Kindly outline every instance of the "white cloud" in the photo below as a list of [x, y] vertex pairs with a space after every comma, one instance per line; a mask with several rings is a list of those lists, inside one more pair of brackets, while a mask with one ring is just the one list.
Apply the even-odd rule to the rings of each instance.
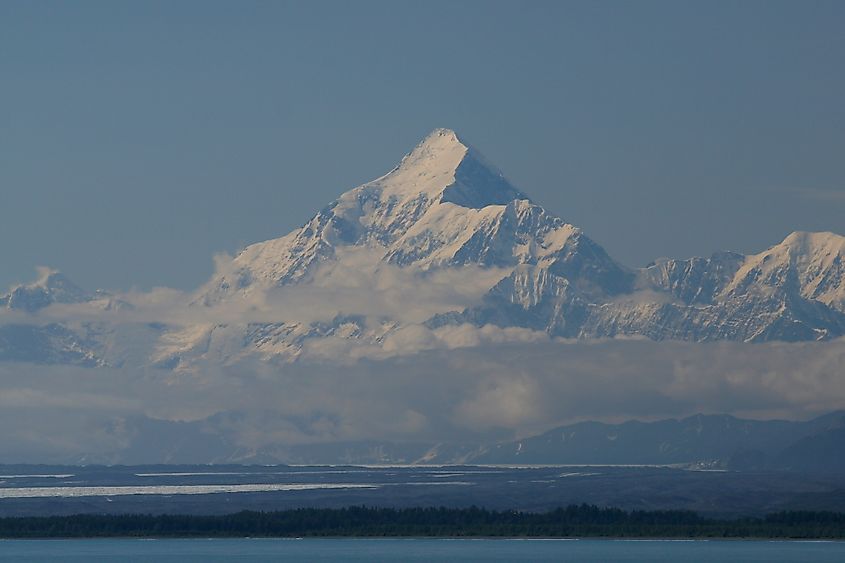
[[224, 368], [211, 359], [192, 375], [160, 370], [92, 369], [16, 364], [0, 364], [0, 401], [3, 429], [0, 435], [1, 461], [47, 461], [94, 453], [108, 457], [133, 442], [132, 432], [116, 432], [116, 421], [140, 415], [169, 420], [202, 420], [217, 413], [228, 413], [214, 423], [215, 432], [228, 427], [228, 439], [243, 448], [282, 447], [289, 444], [354, 440], [482, 440], [530, 435], [561, 424], [588, 419], [614, 421], [725, 412], [753, 418], [804, 418], [845, 407], [845, 341], [792, 344], [693, 344], [676, 342], [614, 341], [579, 343], [546, 340], [522, 342], [497, 340], [504, 331], [488, 329], [475, 346], [422, 350], [414, 354], [335, 361], [326, 353], [318, 360], [276, 365], [248, 358]]

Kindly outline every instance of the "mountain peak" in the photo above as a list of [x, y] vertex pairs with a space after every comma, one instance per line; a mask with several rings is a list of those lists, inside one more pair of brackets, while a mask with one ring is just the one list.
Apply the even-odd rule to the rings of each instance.
[[420, 144], [458, 144], [466, 146], [454, 130], [446, 128], [435, 128], [432, 132], [427, 135]]
[[498, 169], [487, 161], [477, 150], [462, 140], [454, 130], [439, 127], [426, 136], [390, 173], [375, 181], [387, 196], [397, 196], [401, 199], [423, 195], [430, 199], [470, 208], [481, 208], [491, 205], [505, 205], [514, 200], [530, 198], [509, 183]]
[[460, 153], [466, 153], [471, 147], [454, 130], [446, 128], [436, 128], [426, 135], [408, 155], [402, 161], [414, 157], [441, 157], [451, 152]]
[[42, 287], [48, 289], [58, 286], [65, 285], [73, 285], [67, 277], [61, 271], [48, 267], [40, 266], [36, 268], [38, 275], [37, 281], [29, 285]]
[[818, 262], [816, 270], [825, 269], [831, 266], [842, 268], [841, 260], [845, 255], [845, 237], [832, 232], [818, 232], [796, 231], [789, 234], [782, 242], [751, 258], [752, 261], [765, 263], [765, 268], [771, 268], [773, 264], [792, 263], [805, 265]]
[[811, 249], [824, 249], [841, 252], [845, 251], [845, 237], [832, 232], [818, 232], [796, 231], [789, 234], [782, 242], [779, 246], [783, 246], [792, 248], [805, 252]]
[[33, 312], [53, 303], [76, 303], [91, 300], [92, 296], [69, 280], [66, 276], [59, 271], [44, 267], [37, 268], [39, 278], [34, 283], [22, 284], [13, 287], [8, 295], [0, 297], [0, 303], [5, 302], [5, 306], [10, 309], [19, 309]]
[[436, 174], [453, 174], [464, 158], [470, 150], [469, 146], [461, 140], [453, 130], [442, 128], [438, 128], [429, 133], [413, 150], [404, 156], [399, 165], [387, 175], [393, 176], [398, 172], [408, 171], [416, 174], [428, 176]]

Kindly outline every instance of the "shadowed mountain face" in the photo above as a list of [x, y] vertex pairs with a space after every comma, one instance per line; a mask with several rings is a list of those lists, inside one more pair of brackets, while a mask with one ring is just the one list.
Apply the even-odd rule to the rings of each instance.
[[[113, 359], [115, 340], [127, 341], [112, 328], [115, 310], [129, 306], [102, 293], [87, 294], [57, 272], [49, 272], [36, 283], [17, 287], [0, 299], [9, 314], [34, 315], [22, 324], [17, 316], [0, 325], [0, 359], [113, 366], [131, 356], [134, 362], [168, 369], [195, 370], [198, 360], [227, 366], [248, 357], [283, 362], [299, 360], [310, 344], [338, 340], [375, 350], [396, 345], [396, 336], [411, 328], [437, 336], [456, 326], [517, 328], [568, 338], [644, 337], [652, 340], [813, 341], [845, 336], [845, 237], [830, 233], [792, 233], [782, 242], [755, 256], [722, 251], [709, 258], [661, 259], [639, 270], [622, 266], [580, 230], [531, 200], [453, 131], [438, 128], [427, 137], [386, 175], [346, 192], [301, 227], [280, 238], [250, 245], [229, 261], [222, 261], [211, 280], [177, 307], [185, 307], [184, 320], [145, 318], [144, 338], [133, 338], [133, 350]], [[74, 317], [40, 322], [37, 314], [58, 304], [97, 310], [77, 324]], [[349, 298], [332, 306], [337, 295]]]

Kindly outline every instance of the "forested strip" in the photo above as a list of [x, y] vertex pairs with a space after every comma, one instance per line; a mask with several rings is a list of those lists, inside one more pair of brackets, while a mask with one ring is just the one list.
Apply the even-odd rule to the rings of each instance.
[[782, 512], [761, 518], [723, 519], [704, 518], [691, 511], [629, 511], [585, 505], [573, 506], [542, 513], [510, 511], [493, 511], [480, 508], [411, 508], [401, 509], [354, 507], [339, 509], [300, 509], [270, 512], [245, 511], [226, 515], [86, 515], [0, 518], [0, 538], [145, 537], [486, 537], [616, 537], [719, 538], [800, 538], [845, 539], [845, 514], [829, 512]]

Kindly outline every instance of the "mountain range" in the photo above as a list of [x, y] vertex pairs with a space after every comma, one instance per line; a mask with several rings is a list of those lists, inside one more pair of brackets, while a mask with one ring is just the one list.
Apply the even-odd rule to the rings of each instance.
[[[792, 396], [805, 414], [839, 409], [837, 344], [755, 345], [780, 341], [813, 343], [845, 336], [845, 236], [797, 231], [758, 255], [719, 251], [708, 258], [660, 259], [635, 270], [619, 263], [580, 229], [538, 205], [452, 130], [436, 129], [384, 176], [346, 192], [289, 235], [248, 246], [234, 256], [217, 259], [214, 276], [195, 291], [106, 292], [82, 289], [61, 273], [44, 267], [36, 281], [16, 286], [0, 296], [0, 362], [8, 424], [20, 424], [26, 432], [4, 435], [15, 456], [61, 462], [452, 463], [527, 463], [690, 464], [721, 468], [818, 468], [844, 466], [837, 453], [843, 436], [841, 412], [806, 423], [744, 421], [724, 415], [617, 425], [587, 421], [514, 442], [494, 441], [591, 415], [591, 409], [575, 412], [572, 396], [585, 405], [603, 393], [602, 381], [616, 382], [602, 416], [639, 416], [658, 400], [674, 405], [663, 413], [744, 409], [748, 412], [787, 412]], [[635, 369], [625, 369], [634, 341], [723, 342], [712, 347], [674, 342], [665, 345], [698, 366], [727, 347], [758, 350], [737, 364], [718, 364], [704, 381], [670, 356], [652, 355]], [[576, 343], [623, 360], [592, 365]], [[65, 430], [73, 439], [45, 439]], [[652, 378], [642, 370], [658, 367], [664, 371]], [[408, 364], [418, 352], [431, 360]], [[789, 350], [800, 350], [802, 360], [791, 361]], [[625, 412], [625, 400], [641, 406]], [[817, 362], [804, 374], [808, 358]]]
[[[654, 340], [816, 341], [845, 335], [845, 237], [830, 233], [795, 232], [758, 255], [718, 252], [707, 258], [661, 259], [636, 270], [618, 263], [582, 231], [534, 202], [452, 130], [436, 129], [383, 177], [345, 192], [301, 227], [280, 238], [253, 244], [219, 265], [212, 279], [184, 299], [185, 320], [160, 319], [126, 328], [125, 313], [133, 303], [107, 293], [83, 291], [60, 273], [45, 270], [37, 282], [16, 286], [0, 298], [5, 310], [0, 332], [0, 360], [89, 365], [123, 365], [127, 360], [164, 369], [189, 370], [201, 360], [227, 364], [248, 357], [279, 363], [300, 360], [309, 344], [328, 339], [384, 349], [402, 331], [415, 326], [439, 335], [447, 328], [461, 325], [518, 328], [569, 339], [642, 337]], [[334, 300], [354, 283], [353, 301], [390, 297], [403, 303], [365, 308]], [[324, 306], [300, 313], [283, 300], [286, 294], [299, 303], [309, 294]], [[43, 311], [68, 310], [64, 315], [44, 316]]]
[[841, 445], [845, 439], [845, 411], [838, 411], [806, 421], [754, 420], [725, 415], [698, 414], [680, 419], [667, 419], [650, 422], [632, 420], [616, 424], [589, 421], [557, 427], [541, 434], [506, 442], [360, 441], [266, 445], [259, 448], [245, 448], [239, 434], [249, 430], [251, 418], [260, 417], [264, 424], [274, 424], [270, 413], [247, 413], [231, 411], [192, 422], [156, 420], [145, 417], [127, 418], [109, 431], [131, 436], [130, 446], [119, 451], [78, 458], [58, 458], [52, 461], [64, 463], [139, 464], [154, 459], [161, 463], [264, 464], [340, 464], [359, 465], [378, 464], [559, 465], [647, 465], [676, 466], [694, 470], [767, 471], [775, 470], [840, 475], [845, 469], [845, 457]]

